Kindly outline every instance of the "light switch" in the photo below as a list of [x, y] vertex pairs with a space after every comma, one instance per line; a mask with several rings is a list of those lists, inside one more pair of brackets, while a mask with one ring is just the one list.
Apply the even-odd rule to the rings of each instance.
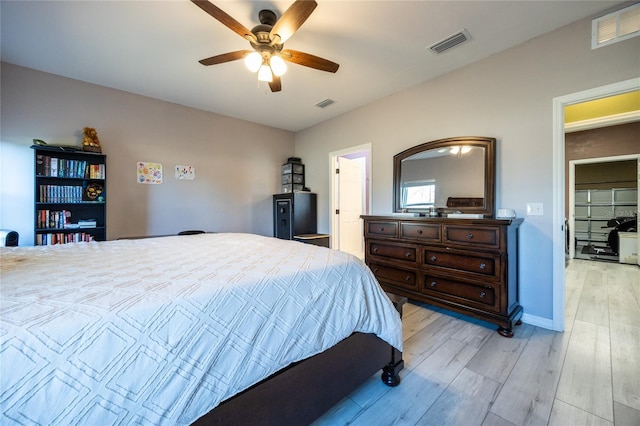
[[527, 203], [526, 208], [527, 215], [536, 216], [542, 216], [543, 214], [543, 203]]

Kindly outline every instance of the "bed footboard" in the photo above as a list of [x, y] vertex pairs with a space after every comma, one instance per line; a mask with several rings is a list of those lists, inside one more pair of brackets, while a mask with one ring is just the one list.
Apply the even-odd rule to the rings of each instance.
[[354, 333], [353, 335], [322, 353], [295, 364], [285, 369], [226, 401], [196, 421], [195, 425], [308, 425], [377, 372], [383, 368], [383, 381], [393, 387], [399, 383], [399, 373], [403, 365], [401, 353], [373, 334]]
[[[381, 380], [388, 386], [397, 386], [400, 382], [399, 372], [404, 368], [402, 353], [373, 334], [355, 333], [331, 348], [310, 358], [291, 365], [241, 393], [223, 402], [211, 411], [194, 422], [193, 426], [216, 425], [269, 426], [267, 425], [308, 425], [353, 391], [378, 371], [382, 370]], [[406, 297], [386, 293], [402, 318], [403, 305], [408, 301]]]

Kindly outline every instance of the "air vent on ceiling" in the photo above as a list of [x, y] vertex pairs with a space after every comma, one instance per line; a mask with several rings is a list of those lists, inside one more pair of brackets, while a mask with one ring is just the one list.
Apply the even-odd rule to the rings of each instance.
[[436, 54], [440, 54], [454, 47], [466, 42], [471, 39], [471, 38], [466, 29], [452, 35], [441, 41], [429, 46], [429, 49]]
[[334, 103], [335, 103], [335, 101], [331, 99], [326, 99], [316, 104], [315, 106], [321, 108], [325, 108]]

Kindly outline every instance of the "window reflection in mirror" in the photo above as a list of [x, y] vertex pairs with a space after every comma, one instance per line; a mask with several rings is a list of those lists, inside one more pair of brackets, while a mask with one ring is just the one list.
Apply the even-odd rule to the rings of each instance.
[[432, 180], [425, 180], [403, 181], [402, 184], [402, 204], [403, 208], [417, 208], [424, 209], [434, 207], [435, 205], [436, 182], [433, 178]]

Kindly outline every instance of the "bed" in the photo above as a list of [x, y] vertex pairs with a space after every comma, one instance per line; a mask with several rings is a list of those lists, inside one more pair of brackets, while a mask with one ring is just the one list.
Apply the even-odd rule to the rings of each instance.
[[2, 248], [0, 272], [0, 424], [247, 424], [253, 422], [263, 424], [307, 424], [381, 368], [384, 380], [395, 386], [402, 363], [402, 342], [400, 316], [367, 267], [352, 255], [318, 246], [248, 234], [208, 234], [37, 247]]

